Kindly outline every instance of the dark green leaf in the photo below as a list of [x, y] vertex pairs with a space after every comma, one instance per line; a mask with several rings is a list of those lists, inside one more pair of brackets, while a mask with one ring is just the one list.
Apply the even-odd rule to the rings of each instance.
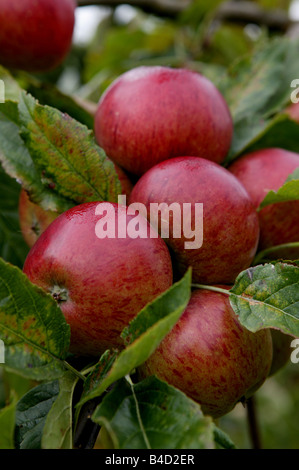
[[18, 210], [20, 189], [20, 185], [0, 169], [0, 191], [1, 195], [0, 202], [0, 257], [9, 262], [22, 268], [24, 261], [29, 249], [22, 236], [19, 223], [19, 217]]
[[53, 404], [57, 398], [59, 391], [59, 384], [57, 380], [56, 381], [41, 384], [35, 387], [24, 395], [17, 404], [16, 411], [16, 430], [15, 434], [16, 446], [19, 449], [40, 449], [41, 445], [43, 429], [45, 424], [46, 418]]
[[92, 416], [93, 421], [105, 427], [109, 434], [115, 448], [124, 449], [206, 449], [215, 447], [213, 421], [208, 417], [204, 417], [198, 404], [188, 398], [183, 393], [154, 377], [149, 378], [135, 385], [129, 383], [125, 380], [121, 380], [113, 390], [107, 394]]

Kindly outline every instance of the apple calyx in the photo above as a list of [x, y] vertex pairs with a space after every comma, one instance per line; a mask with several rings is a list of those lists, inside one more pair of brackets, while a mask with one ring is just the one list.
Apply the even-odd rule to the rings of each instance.
[[34, 234], [38, 237], [40, 236], [41, 232], [41, 228], [39, 222], [35, 217], [32, 223], [31, 228], [31, 229]]
[[68, 300], [69, 300], [69, 294], [67, 289], [58, 285], [54, 285], [50, 292], [52, 296], [57, 303], [59, 304]]

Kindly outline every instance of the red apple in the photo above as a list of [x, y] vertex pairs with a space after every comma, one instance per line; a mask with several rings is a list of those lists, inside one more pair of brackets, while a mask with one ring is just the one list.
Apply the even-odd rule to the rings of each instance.
[[200, 404], [203, 412], [215, 418], [219, 418], [232, 410], [238, 402], [245, 400], [251, 396], [264, 382], [268, 375], [272, 360], [272, 343], [270, 331], [266, 329], [253, 333], [242, 326], [230, 305], [228, 295], [206, 290], [195, 290], [192, 294], [189, 304], [177, 323], [146, 362], [139, 369], [140, 378], [154, 375], [181, 390], [188, 396]]
[[[192, 265], [193, 281], [208, 284], [224, 283], [229, 284], [233, 283], [237, 275], [243, 270], [249, 267], [256, 253], [259, 235], [258, 217], [248, 194], [238, 179], [220, 165], [202, 158], [185, 156], [171, 159], [158, 164], [143, 175], [135, 185], [130, 196], [129, 203], [142, 203], [146, 208], [148, 217], [151, 223], [156, 226], [170, 248], [172, 252], [176, 270], [181, 274]], [[168, 221], [167, 211], [171, 204], [175, 204], [175, 212], [170, 211], [169, 236], [163, 236], [164, 226]], [[167, 204], [166, 210], [159, 212], [157, 219], [152, 215], [157, 204]], [[192, 229], [188, 228], [188, 213], [184, 209], [188, 204], [191, 210]], [[203, 218], [196, 210], [200, 203], [203, 204]], [[203, 244], [200, 244], [201, 230], [203, 234]], [[179, 226], [181, 235], [175, 233]], [[193, 239], [194, 245], [186, 245]]]
[[[254, 206], [257, 208], [270, 190], [277, 191], [285, 182], [287, 178], [295, 169], [299, 167], [299, 154], [278, 148], [267, 148], [252, 152], [243, 156], [230, 165], [228, 169], [233, 175], [235, 175], [244, 186], [252, 199]], [[259, 250], [263, 250], [275, 246], [282, 244], [299, 241], [299, 200], [268, 205], [258, 212], [259, 216], [260, 230], [260, 237]], [[294, 258], [299, 257], [299, 249], [293, 250], [284, 250], [279, 253], [275, 253], [275, 257]]]
[[130, 195], [133, 188], [133, 184], [131, 180], [124, 170], [118, 166], [119, 165], [114, 164], [114, 167], [121, 186], [121, 194], [126, 196], [128, 199]]
[[19, 210], [19, 218], [21, 231], [24, 239], [28, 246], [32, 247], [41, 234], [48, 226], [59, 214], [56, 212], [51, 211], [47, 211], [43, 209], [38, 205], [32, 202], [24, 189], [22, 189], [20, 193], [18, 212]]
[[125, 169], [134, 174], [140, 175], [159, 162], [176, 156], [185, 155], [199, 156], [219, 163], [223, 161], [230, 147], [233, 129], [232, 120], [228, 107], [223, 97], [211, 81], [200, 74], [187, 69], [177, 69], [159, 66], [141, 66], [126, 72], [116, 79], [104, 93], [99, 102], [95, 118], [95, 133], [97, 141], [111, 159]]
[[[99, 355], [109, 348], [121, 348], [123, 344], [119, 336], [121, 331], [128, 323], [145, 305], [172, 285], [172, 267], [169, 252], [163, 240], [156, 236], [146, 219], [128, 214], [127, 207], [105, 202], [92, 202], [76, 206], [57, 217], [42, 234], [30, 251], [25, 261], [24, 271], [30, 280], [51, 294], [58, 302], [71, 330], [71, 352], [78, 355]], [[133, 238], [135, 223], [139, 222], [139, 238]], [[120, 220], [120, 228], [118, 232], [118, 220]]]
[[45, 72], [58, 66], [64, 60], [70, 49], [71, 45], [75, 18], [74, 15], [76, 4], [75, 0], [1, 0], [0, 5], [0, 63], [6, 67], [36, 72]]

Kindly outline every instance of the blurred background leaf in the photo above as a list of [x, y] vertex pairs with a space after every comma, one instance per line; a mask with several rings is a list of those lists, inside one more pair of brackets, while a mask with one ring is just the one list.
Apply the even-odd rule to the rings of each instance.
[[19, 223], [18, 204], [20, 191], [21, 187], [16, 181], [11, 178], [0, 168], [0, 237], [0, 256], [5, 260], [21, 268], [22, 268], [26, 256], [28, 252], [28, 247], [22, 236]]

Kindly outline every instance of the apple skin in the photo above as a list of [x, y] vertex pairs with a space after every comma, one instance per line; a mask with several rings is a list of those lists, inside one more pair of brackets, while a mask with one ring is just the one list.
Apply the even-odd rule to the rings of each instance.
[[24, 239], [28, 246], [31, 248], [37, 240], [41, 234], [59, 214], [53, 211], [47, 211], [42, 208], [38, 205], [32, 202], [24, 189], [22, 188], [20, 193], [18, 210], [19, 214], [19, 219], [21, 231]]
[[233, 126], [230, 111], [223, 97], [211, 81], [200, 74], [190, 70], [159, 66], [140, 66], [122, 74], [109, 86], [100, 99], [95, 118], [95, 135], [98, 142], [112, 160], [132, 174], [140, 175], [156, 164], [166, 159], [182, 155], [200, 156], [219, 163], [223, 161], [229, 150], [232, 138]]
[[[278, 148], [267, 148], [252, 152], [241, 157], [231, 164], [227, 169], [234, 175], [235, 175], [244, 186], [252, 199], [254, 206], [257, 208], [270, 190], [277, 191], [285, 182], [287, 178], [295, 169], [299, 167], [299, 154]], [[268, 205], [258, 212], [260, 228], [260, 239], [258, 251], [282, 244], [299, 241], [299, 201], [289, 201]], [[286, 249], [275, 253], [275, 258], [296, 259], [299, 255], [299, 248], [297, 249]]]
[[0, 63], [5, 67], [33, 72], [46, 72], [55, 68], [62, 63], [69, 51], [71, 46], [75, 17], [76, 2], [73, 0], [1, 0], [0, 7]]
[[113, 207], [115, 212], [106, 218], [114, 222], [120, 213], [126, 225], [133, 217], [127, 213], [127, 207], [105, 202], [92, 202], [73, 207], [56, 218], [41, 235], [29, 252], [25, 261], [23, 269], [29, 280], [51, 294], [57, 301], [71, 329], [71, 343], [70, 352], [82, 356], [97, 356], [109, 348], [123, 348], [123, 342], [119, 336], [122, 330], [137, 313], [148, 303], [172, 285], [172, 268], [170, 255], [166, 245], [160, 237], [154, 238], [150, 236], [152, 228], [144, 217], [139, 217], [140, 229], [146, 238], [119, 237], [99, 239], [96, 233], [96, 226], [101, 217], [95, 213], [97, 205], [102, 208]]
[[121, 194], [125, 195], [127, 199], [128, 198], [129, 198], [133, 188], [133, 183], [127, 173], [121, 168], [118, 165], [114, 164], [114, 167], [121, 186]]
[[202, 412], [217, 419], [230, 412], [235, 406], [239, 402], [247, 399], [263, 384], [267, 377], [271, 366], [272, 358], [272, 342], [270, 330], [266, 329], [253, 333], [241, 325], [231, 306], [228, 295], [203, 289], [193, 291], [189, 302], [184, 312], [174, 327], [144, 364], [138, 368], [139, 377], [143, 378], [154, 375], [179, 389], [202, 406]]
[[[203, 245], [199, 248], [185, 248], [185, 243], [188, 239], [183, 234], [181, 238], [174, 237], [172, 227], [182, 221], [170, 217], [170, 230], [168, 238], [164, 238], [172, 253], [175, 271], [181, 275], [191, 265], [193, 281], [205, 284], [215, 284], [219, 283], [232, 284], [239, 273], [249, 267], [255, 255], [258, 243], [259, 235], [258, 217], [251, 201], [246, 191], [240, 182], [222, 166], [202, 158], [185, 156], [171, 159], [158, 164], [143, 175], [134, 186], [129, 199], [129, 204], [138, 202], [146, 206], [149, 220], [151, 203], [179, 203], [182, 209], [184, 203], [191, 203], [193, 226], [196, 226], [195, 209], [195, 203], [203, 203]], [[161, 224], [158, 229], [161, 235]], [[158, 221], [160, 225], [161, 217], [161, 213]]]

